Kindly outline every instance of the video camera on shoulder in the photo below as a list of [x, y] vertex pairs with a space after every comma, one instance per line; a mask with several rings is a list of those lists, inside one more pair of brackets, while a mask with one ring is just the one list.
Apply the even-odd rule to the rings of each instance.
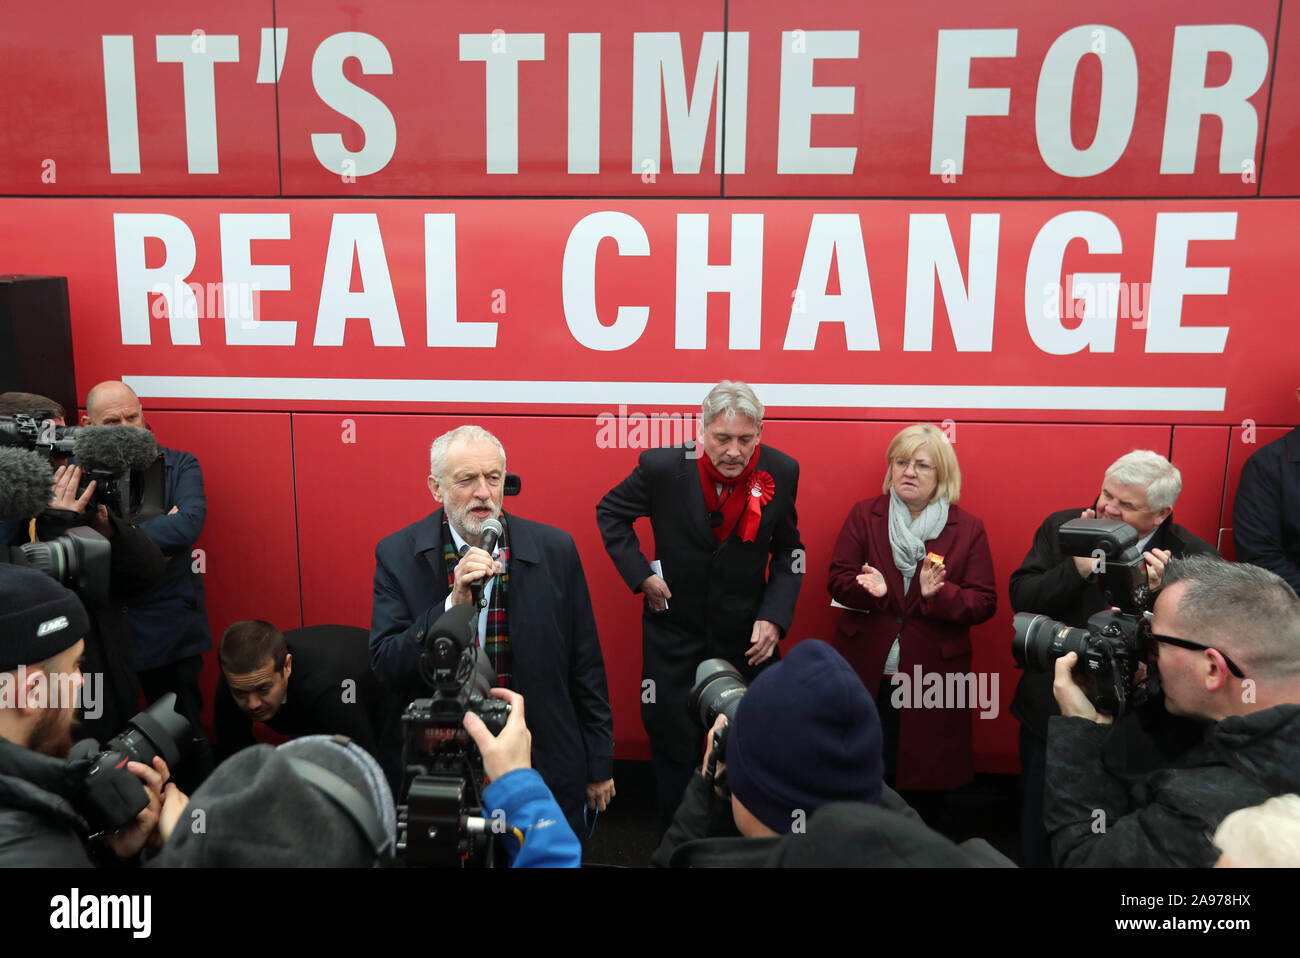
[[503, 862], [482, 807], [482, 791], [485, 775], [481, 753], [462, 725], [465, 713], [473, 711], [494, 735], [500, 734], [509, 717], [510, 705], [489, 695], [498, 678], [476, 641], [478, 605], [456, 605], [439, 617], [427, 634], [417, 671], [433, 695], [412, 701], [403, 714], [403, 796], [398, 808], [398, 856], [407, 866], [494, 867]]
[[13, 447], [34, 451], [48, 461], [56, 457], [72, 457], [84, 473], [77, 495], [82, 495], [92, 480], [97, 484], [91, 502], [106, 507], [131, 525], [138, 525], [165, 512], [165, 464], [155, 439], [150, 431], [125, 425], [99, 426], [57, 426], [46, 413], [44, 417], [21, 415], [10, 417], [0, 416], [0, 448]]
[[[1073, 651], [1079, 656], [1074, 672], [1097, 711], [1117, 717], [1157, 695], [1160, 687], [1148, 661], [1151, 645], [1148, 609], [1150, 599], [1144, 559], [1137, 549], [1138, 532], [1124, 521], [1104, 519], [1075, 519], [1062, 525], [1058, 534], [1061, 547], [1069, 556], [1092, 557], [1108, 604], [1115, 607], [1091, 615], [1086, 628], [1075, 628], [1036, 613], [1017, 613], [1014, 618], [1013, 657], [1024, 670], [1052, 673], [1056, 660]], [[1148, 662], [1148, 678], [1141, 684], [1137, 681], [1138, 666]]]

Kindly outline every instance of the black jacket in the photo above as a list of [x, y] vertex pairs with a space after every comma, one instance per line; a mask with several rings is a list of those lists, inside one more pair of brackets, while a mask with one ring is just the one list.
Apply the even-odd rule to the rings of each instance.
[[19, 867], [95, 867], [84, 842], [89, 830], [86, 822], [71, 806], [69, 799], [80, 787], [88, 762], [70, 763], [39, 754], [0, 738], [0, 868]]
[[1287, 581], [1296, 592], [1300, 594], [1300, 426], [1286, 435], [1256, 451], [1244, 465], [1234, 504], [1233, 517], [1233, 534], [1237, 560], [1253, 564], [1274, 572]]
[[1209, 836], [1230, 812], [1262, 803], [1271, 797], [1300, 791], [1300, 705], [1287, 704], [1225, 719], [1209, 727], [1201, 743], [1184, 756], [1178, 768], [1158, 770], [1133, 783], [1112, 771], [1101, 756], [1110, 727], [1081, 718], [1053, 717], [1049, 727], [1045, 823], [1052, 840], [1053, 860], [1057, 866], [1210, 866], [1220, 857]]
[[[370, 653], [366, 630], [357, 627], [322, 625], [291, 630], [284, 635], [293, 662], [284, 703], [266, 725], [279, 734], [291, 737], [318, 734], [347, 736], [378, 759], [380, 755], [379, 734], [384, 724], [386, 700], [370, 668]], [[221, 670], [214, 699], [214, 728], [218, 762], [255, 743], [254, 721], [238, 707]]]
[[[1011, 576], [1009, 590], [1011, 605], [1015, 612], [1040, 613], [1077, 628], [1085, 627], [1091, 615], [1110, 607], [1097, 575], [1084, 579], [1079, 575], [1072, 559], [1059, 546], [1059, 528], [1067, 522], [1080, 517], [1082, 509], [1066, 509], [1051, 514], [1036, 531], [1033, 544], [1021, 565]], [[1012, 712], [1026, 728], [1041, 739], [1046, 738], [1048, 718], [1060, 714], [1052, 691], [1053, 673], [1025, 671], [1020, 678], [1011, 707]], [[1214, 547], [1173, 522], [1171, 515], [1158, 527], [1145, 549], [1166, 549], [1176, 557], [1193, 554], [1217, 554]], [[1163, 724], [1167, 712], [1159, 705], [1151, 717], [1154, 724]]]
[[[587, 583], [573, 537], [557, 528], [507, 514], [506, 518], [510, 549], [507, 609], [515, 689], [526, 698], [527, 723], [532, 735], [532, 765], [540, 773], [577, 832], [582, 822], [586, 783], [604, 781], [613, 777], [613, 735], [605, 669]], [[413, 699], [431, 695], [416, 673], [424, 636], [442, 614], [449, 590], [441, 540], [442, 509], [384, 539], [377, 546], [370, 644], [373, 672], [392, 697], [392, 711], [381, 749], [387, 753], [381, 761], [390, 767], [401, 747], [398, 714]]]
[[883, 806], [846, 802], [831, 803], [817, 809], [808, 822], [806, 832], [766, 838], [743, 838], [735, 828], [729, 801], [719, 797], [696, 770], [673, 822], [650, 862], [653, 867], [1015, 867], [1012, 862], [981, 839], [973, 839], [958, 845], [926, 826], [918, 814], [893, 789], [883, 786]]
[[[805, 567], [795, 508], [799, 474], [797, 461], [769, 445], [760, 446], [756, 468], [771, 474], [775, 488], [772, 500], [763, 508], [755, 540], [745, 543], [735, 531], [719, 545], [712, 532], [693, 446], [644, 450], [634, 471], [602, 498], [595, 511], [605, 547], [623, 580], [634, 593], [652, 572], [633, 528], [637, 517], [649, 516], [664, 578], [672, 593], [667, 611], [656, 613], [643, 604], [643, 680], [653, 681], [653, 695], [642, 695], [642, 721], [654, 747], [680, 762], [696, 762], [702, 733], [687, 711], [687, 697], [700, 661], [715, 657], [726, 658], [749, 682], [760, 672], [745, 662], [755, 620], [774, 622], [784, 635], [790, 626]], [[763, 667], [780, 659], [778, 649]]]
[[[139, 712], [139, 687], [124, 605], [148, 593], [165, 573], [165, 559], [158, 546], [142, 531], [109, 512], [108, 520], [114, 532], [111, 538], [109, 594], [106, 601], [93, 602], [78, 590], [90, 616], [92, 630], [87, 635], [82, 671], [87, 677], [86, 702], [94, 693], [98, 714], [92, 717], [84, 710], [77, 738], [94, 738], [102, 744], [125, 729], [127, 721]], [[88, 524], [83, 514], [62, 510], [49, 509], [37, 519], [36, 533], [41, 541], [49, 541], [67, 534], [71, 528]]]

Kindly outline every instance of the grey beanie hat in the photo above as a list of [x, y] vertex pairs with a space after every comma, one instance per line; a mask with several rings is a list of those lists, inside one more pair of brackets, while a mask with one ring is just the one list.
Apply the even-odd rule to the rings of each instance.
[[[367, 867], [377, 862], [375, 844], [386, 842], [391, 853], [396, 829], [396, 813], [391, 791], [377, 762], [365, 750], [344, 736], [313, 735], [295, 739], [276, 748], [261, 744], [244, 749], [222, 763], [195, 792], [163, 850], [152, 864], [163, 867]], [[334, 798], [318, 789], [307, 776], [318, 776], [322, 770], [346, 784], [343, 791], [363, 805], [364, 826]]]

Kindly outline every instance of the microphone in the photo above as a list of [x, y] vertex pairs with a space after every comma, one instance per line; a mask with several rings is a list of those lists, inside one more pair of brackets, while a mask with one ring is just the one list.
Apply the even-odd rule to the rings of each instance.
[[49, 462], [40, 454], [35, 451], [4, 447], [0, 449], [0, 521], [15, 520], [26, 520], [40, 515], [49, 505], [53, 497], [53, 473]]
[[[498, 541], [503, 532], [503, 528], [500, 522], [494, 518], [488, 518], [481, 525], [481, 548], [491, 555], [495, 549]], [[490, 573], [475, 582], [471, 585], [474, 607], [480, 609], [486, 607], [486, 599], [484, 595], [486, 584], [491, 577]]]
[[158, 456], [159, 452], [156, 440], [150, 431], [125, 425], [83, 427], [77, 435], [74, 446], [74, 455], [76, 462], [84, 471], [119, 476], [131, 471], [147, 470]]
[[491, 555], [495, 548], [499, 539], [503, 532], [503, 528], [500, 522], [494, 518], [485, 519], [481, 526], [482, 549]]

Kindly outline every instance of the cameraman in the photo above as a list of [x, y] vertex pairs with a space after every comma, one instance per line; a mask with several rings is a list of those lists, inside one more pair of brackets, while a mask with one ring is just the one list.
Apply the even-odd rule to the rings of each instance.
[[[81, 595], [91, 620], [85, 635], [85, 673], [94, 677], [87, 692], [80, 736], [105, 740], [118, 732], [135, 711], [138, 704], [138, 686], [122, 604], [149, 591], [165, 572], [163, 552], [140, 530], [125, 522], [103, 505], [92, 503], [96, 483], [92, 480], [78, 496], [83, 473], [79, 467], [62, 462], [67, 457], [54, 457], [59, 468], [53, 473], [53, 488], [47, 509], [31, 519], [0, 524], [0, 546], [16, 546], [29, 541], [51, 541], [65, 535], [74, 527], [89, 526], [110, 541], [109, 593], [105, 600], [92, 601]], [[62, 407], [45, 396], [13, 392], [0, 395], [0, 416], [25, 415], [51, 420], [57, 427], [65, 426]]]
[[[190, 721], [194, 735], [187, 758], [177, 770], [177, 777], [193, 789], [215, 767], [211, 748], [203, 732], [201, 687], [202, 655], [212, 647], [202, 576], [191, 567], [191, 552], [204, 526], [207, 508], [201, 466], [193, 454], [160, 445], [165, 465], [165, 513], [142, 523], [139, 529], [155, 543], [167, 560], [161, 577], [150, 590], [128, 604], [127, 619], [135, 664], [146, 700], [152, 703], [169, 691], [177, 694], [177, 711]], [[140, 400], [126, 383], [108, 380], [93, 387], [86, 396], [87, 422], [91, 425], [121, 425], [143, 430], [147, 428]]]
[[[1043, 614], [1076, 628], [1085, 628], [1090, 616], [1120, 602], [1105, 593], [1091, 557], [1071, 557], [1060, 547], [1059, 530], [1068, 520], [1098, 518], [1120, 520], [1135, 528], [1139, 537], [1138, 548], [1147, 564], [1148, 586], [1153, 594], [1161, 588], [1164, 566], [1172, 558], [1197, 554], [1218, 555], [1212, 546], [1173, 522], [1172, 509], [1181, 491], [1181, 473], [1167, 459], [1150, 450], [1134, 450], [1108, 466], [1096, 501], [1089, 509], [1063, 509], [1047, 517], [1036, 531], [1033, 543], [1021, 566], [1010, 577], [1009, 595], [1013, 611]], [[1018, 683], [1010, 709], [1020, 723], [1019, 746], [1022, 770], [1021, 865], [1036, 867], [1050, 866], [1051, 853], [1042, 819], [1048, 719], [1058, 713], [1050, 675], [1025, 670]], [[1140, 774], [1168, 763], [1200, 739], [1200, 727], [1171, 718], [1157, 701], [1122, 721], [1123, 732], [1112, 743], [1116, 762], [1123, 761], [1129, 770]]]
[[[810, 639], [798, 643], [785, 658], [760, 674], [741, 699], [725, 743], [726, 763], [718, 762], [716, 780], [730, 786], [729, 801], [708, 773], [713, 740], [710, 734], [701, 773], [692, 776], [673, 821], [651, 861], [651, 866], [750, 866], [789, 863], [876, 866], [1010, 864], [980, 840], [960, 848], [927, 827], [897, 793], [883, 784], [882, 732], [875, 703], [855, 671], [841, 655], [822, 640]], [[713, 731], [725, 727], [726, 719], [720, 715]]]
[[1112, 717], [1098, 713], [1070, 673], [1078, 658], [1073, 652], [1056, 661], [1054, 692], [1062, 714], [1049, 720], [1045, 821], [1057, 866], [1210, 866], [1220, 857], [1209, 836], [1229, 813], [1300, 789], [1300, 599], [1280, 577], [1269, 571], [1202, 555], [1169, 563], [1151, 624], [1155, 659], [1169, 713], [1205, 723], [1203, 741], [1181, 756], [1176, 767], [1153, 771], [1137, 782], [1115, 769], [1105, 753]]
[[90, 619], [76, 595], [36, 570], [0, 564], [0, 867], [86, 867], [132, 860], [148, 843], [160, 843], [165, 837], [158, 827], [165, 796], [170, 803], [184, 798], [173, 784], [163, 788], [169, 774], [165, 761], [156, 757], [152, 768], [136, 761], [126, 767], [142, 782], [150, 802], [132, 823], [103, 838], [102, 843], [91, 841], [86, 820], [74, 810], [91, 760], [67, 761], [76, 719], [76, 698], [83, 684], [79, 667]]

